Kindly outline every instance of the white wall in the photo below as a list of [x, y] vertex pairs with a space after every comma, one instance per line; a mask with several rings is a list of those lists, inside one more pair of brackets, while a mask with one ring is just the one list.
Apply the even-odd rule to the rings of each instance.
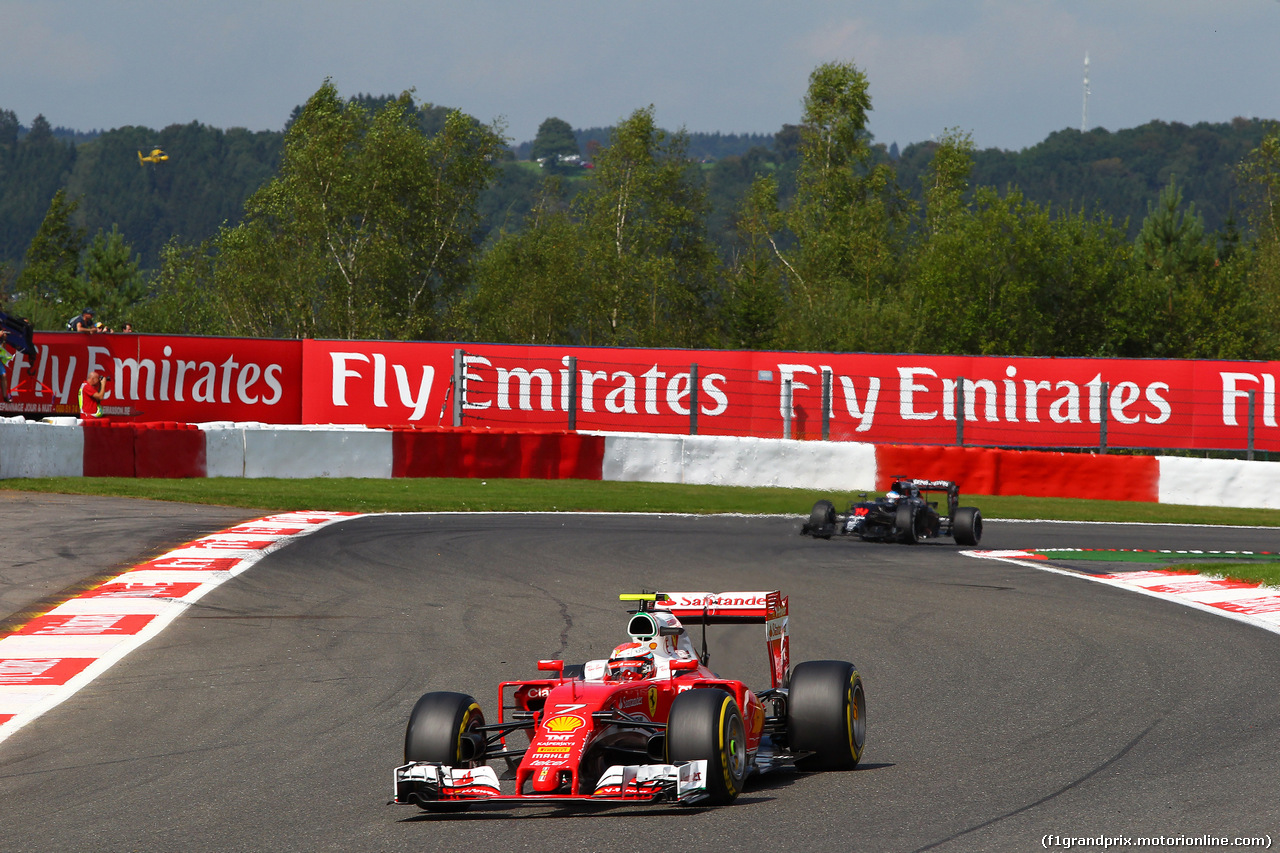
[[602, 476], [603, 480], [846, 490], [871, 490], [875, 488], [876, 467], [874, 445], [860, 443], [803, 441], [719, 436], [665, 436], [604, 434], [606, 438]]
[[244, 443], [244, 477], [307, 478], [324, 477], [391, 478], [393, 464], [392, 435], [389, 431], [358, 428], [328, 427], [289, 428], [277, 426], [258, 428], [247, 426], [243, 429]]
[[1256, 507], [1280, 509], [1280, 462], [1271, 462], [1173, 457], [1159, 457], [1159, 502], [1164, 503], [1210, 506]]
[[67, 424], [52, 424], [16, 418], [0, 418], [0, 478], [20, 477], [27, 478], [54, 477], [78, 477], [83, 475], [83, 431], [78, 422]]

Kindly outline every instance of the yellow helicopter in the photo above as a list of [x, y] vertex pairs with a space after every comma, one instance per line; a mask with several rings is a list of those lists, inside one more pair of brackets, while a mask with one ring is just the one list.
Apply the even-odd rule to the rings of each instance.
[[161, 148], [153, 148], [149, 155], [144, 156], [141, 151], [137, 151], [140, 164], [151, 163], [155, 164], [169, 159], [169, 157]]

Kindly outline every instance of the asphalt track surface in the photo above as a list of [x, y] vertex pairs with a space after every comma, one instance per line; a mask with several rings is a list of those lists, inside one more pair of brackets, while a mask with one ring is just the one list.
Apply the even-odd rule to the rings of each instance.
[[[1041, 849], [1043, 836], [1278, 836], [1280, 811], [1280, 635], [1165, 601], [1025, 566], [963, 557], [952, 544], [882, 545], [796, 536], [801, 519], [618, 515], [400, 515], [342, 521], [282, 549], [203, 598], [165, 631], [64, 703], [0, 743], [0, 851], [523, 850], [1020, 850]], [[435, 688], [472, 692], [493, 717], [498, 681], [533, 675], [537, 657], [598, 658], [621, 640], [626, 617], [616, 595], [645, 588], [716, 591], [779, 588], [790, 595], [793, 659], [852, 659], [866, 680], [868, 747], [857, 771], [811, 775], [788, 772], [757, 778], [735, 804], [720, 809], [630, 808], [578, 812], [543, 808], [428, 817], [413, 807], [386, 805], [409, 711], [421, 693]], [[42, 520], [29, 553], [61, 541], [55, 531], [94, 520], [96, 569], [130, 565], [153, 551], [250, 516], [238, 510], [4, 495], [0, 519], [10, 540], [24, 510]], [[1276, 548], [1276, 530], [990, 523], [983, 547]], [[712, 667], [763, 686], [766, 670], [762, 628], [711, 628]], [[32, 602], [42, 572], [61, 590], [84, 562], [76, 553], [29, 560], [25, 592], [0, 579], [0, 620]]]

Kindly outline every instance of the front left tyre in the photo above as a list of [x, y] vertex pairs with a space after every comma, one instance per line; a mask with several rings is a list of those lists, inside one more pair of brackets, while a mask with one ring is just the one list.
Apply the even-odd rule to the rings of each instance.
[[720, 805], [732, 802], [742, 790], [747, 774], [747, 760], [745, 729], [737, 702], [728, 692], [713, 688], [700, 688], [678, 694], [672, 702], [668, 722], [666, 740], [667, 761], [674, 765], [695, 760], [707, 760], [706, 788], [711, 804]]

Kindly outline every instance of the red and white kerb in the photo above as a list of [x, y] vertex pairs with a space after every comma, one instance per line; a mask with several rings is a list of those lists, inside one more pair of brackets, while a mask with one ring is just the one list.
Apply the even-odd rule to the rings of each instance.
[[0, 741], [63, 701], [163, 629], [186, 608], [214, 588], [249, 569], [262, 558], [291, 541], [337, 521], [357, 517], [358, 513], [299, 511], [259, 518], [194, 540], [155, 559], [144, 562], [28, 622], [15, 632], [0, 637]]

